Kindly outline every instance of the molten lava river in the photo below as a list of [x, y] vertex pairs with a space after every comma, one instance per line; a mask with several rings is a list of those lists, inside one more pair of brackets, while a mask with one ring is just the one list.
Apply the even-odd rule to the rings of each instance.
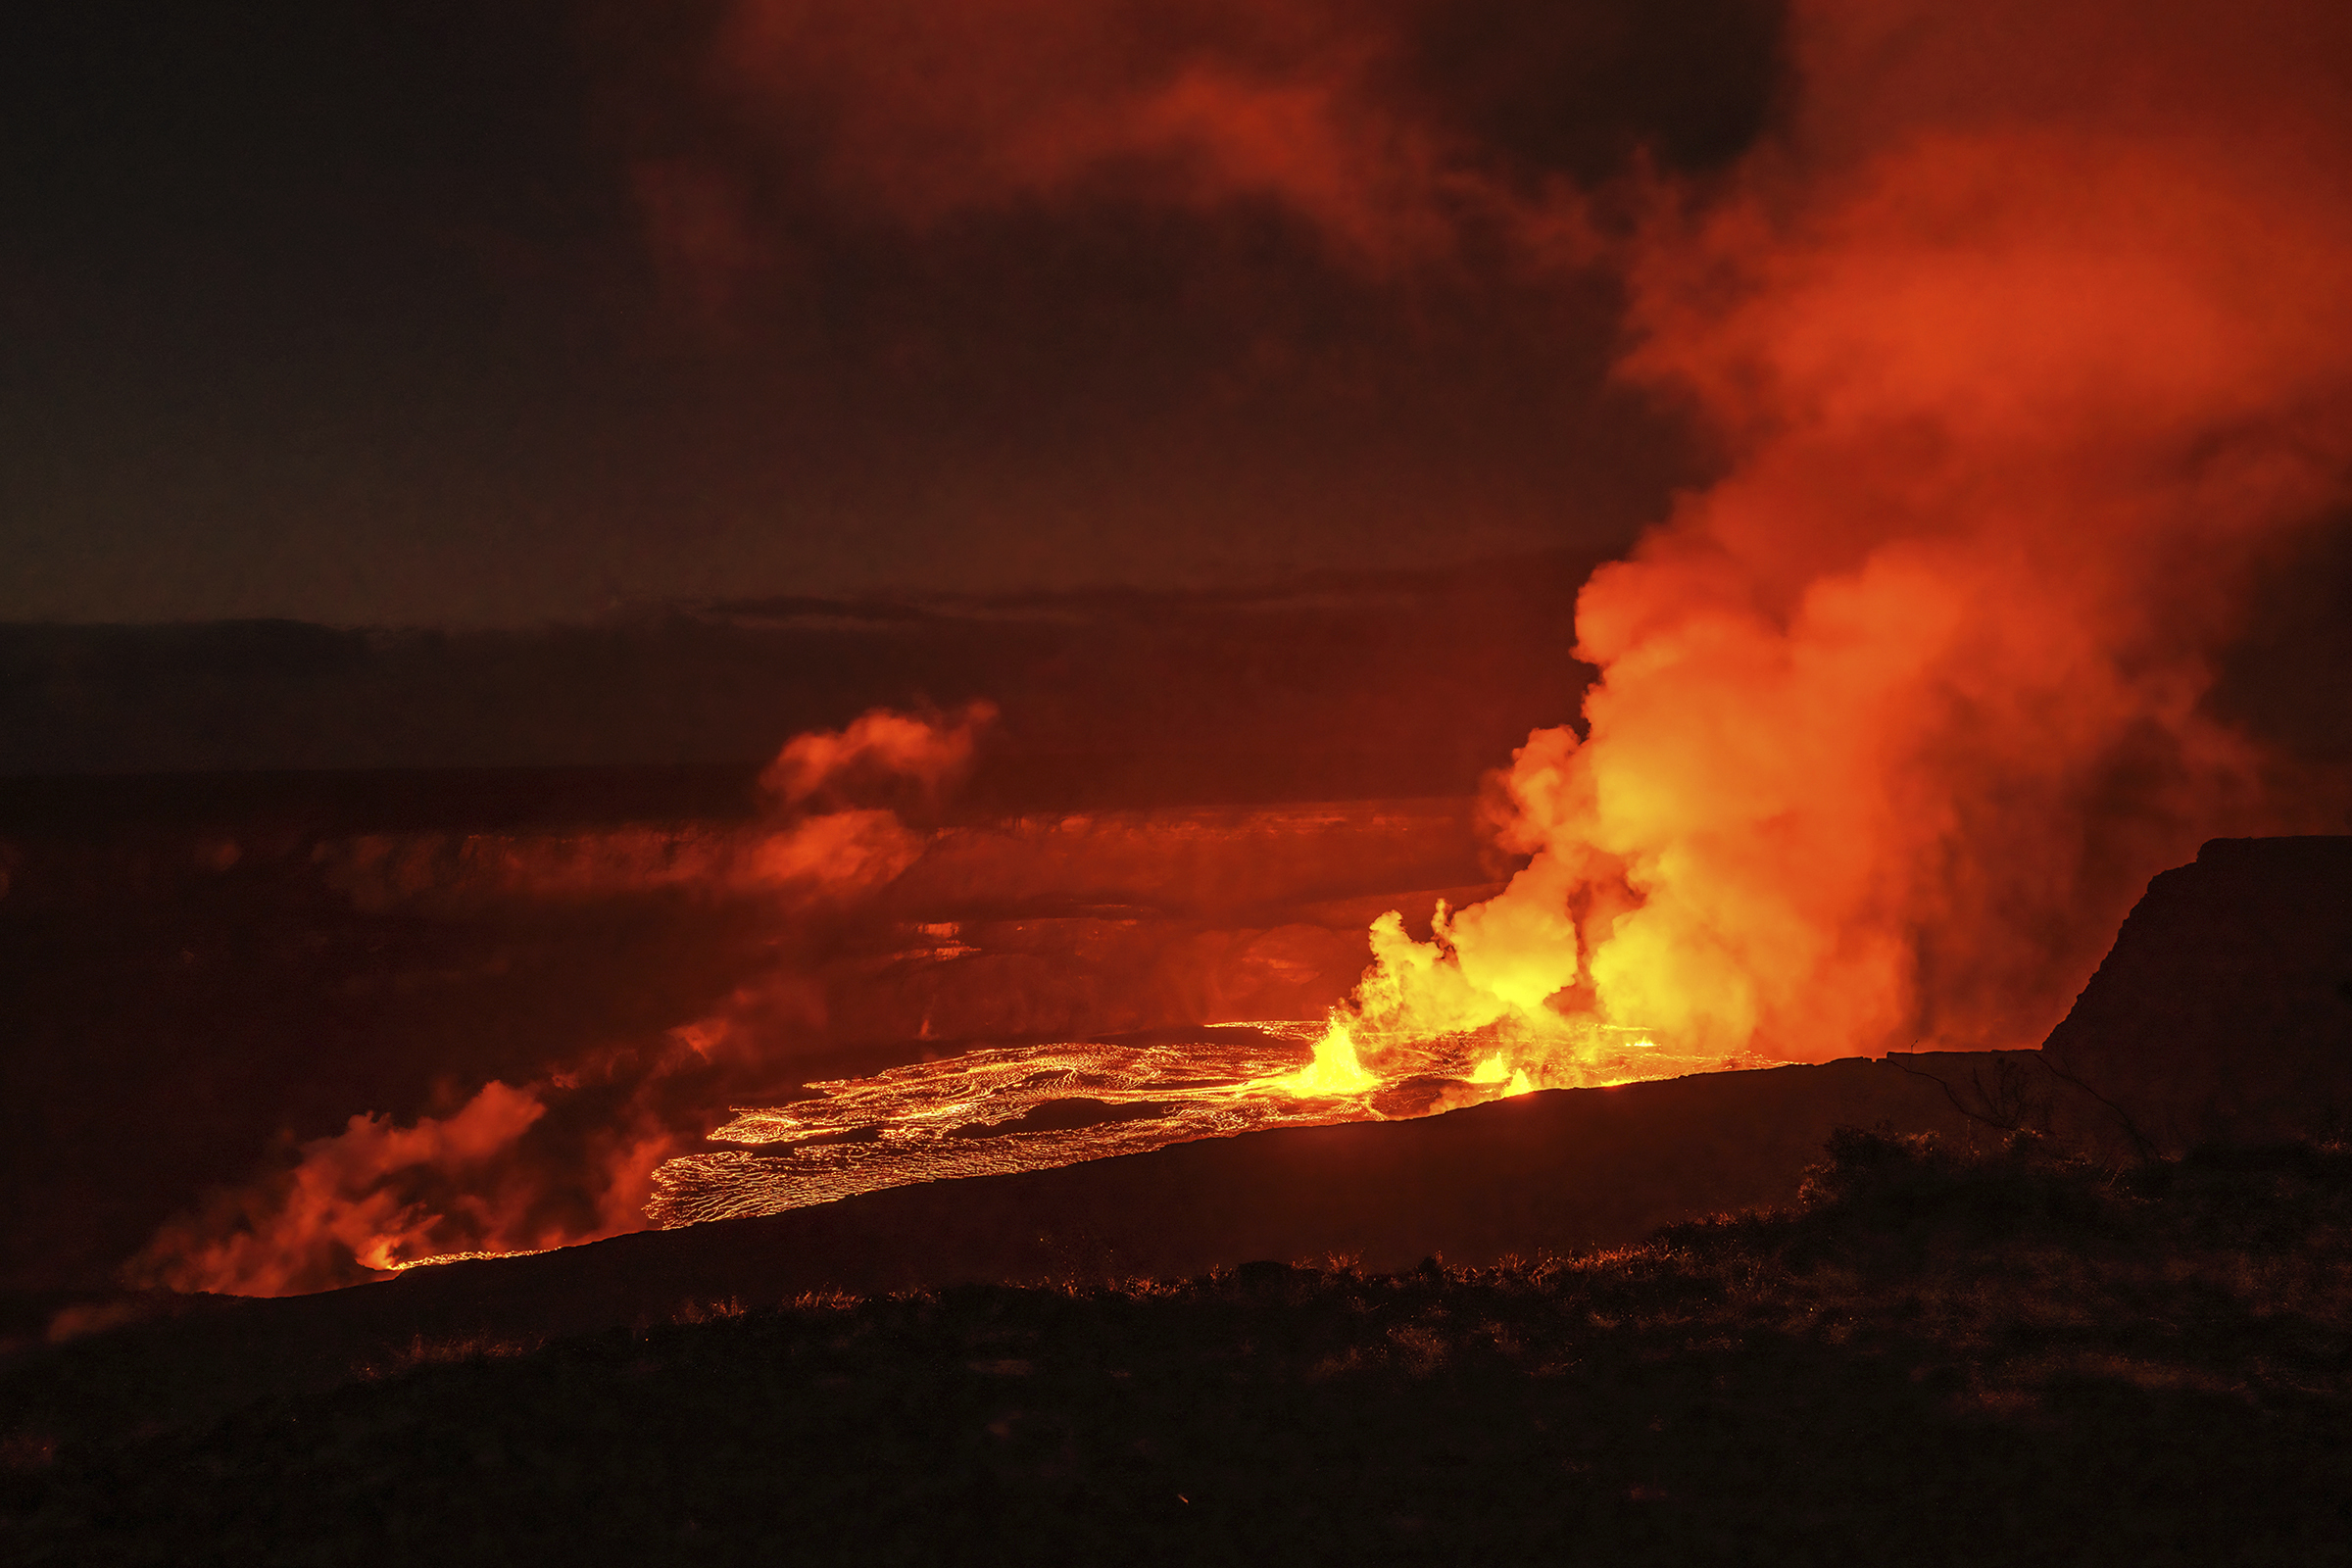
[[[917, 1182], [1046, 1169], [1257, 1129], [1417, 1117], [1545, 1087], [1568, 1086], [1555, 1068], [1534, 1082], [1490, 1030], [1369, 1042], [1361, 1054], [1346, 1022], [1267, 1021], [1217, 1025], [1180, 1042], [1140, 1045], [1071, 1043], [990, 1049], [890, 1069], [868, 1078], [816, 1084], [817, 1097], [773, 1108], [742, 1109], [708, 1139], [732, 1148], [670, 1159], [658, 1170], [647, 1217], [661, 1227], [771, 1213]], [[1607, 1030], [1578, 1053], [1577, 1086], [1628, 1082], [1766, 1063], [1675, 1055], [1631, 1030]], [[1299, 1066], [1299, 1048], [1312, 1044], [1313, 1058]]]

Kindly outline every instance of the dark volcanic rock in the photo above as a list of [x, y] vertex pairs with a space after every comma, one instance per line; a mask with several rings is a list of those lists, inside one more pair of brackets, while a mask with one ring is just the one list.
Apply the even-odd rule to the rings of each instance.
[[2156, 1149], [2173, 1150], [2205, 1141], [2255, 1141], [2343, 1132], [2352, 1115], [2352, 836], [2211, 840], [2192, 864], [2160, 873], [2124, 924], [2115, 946], [2042, 1051], [2053, 1065], [2098, 1093]]
[[[1745, 1206], [1790, 1202], [1834, 1128], [1876, 1126], [1991, 1148], [2006, 1136], [1972, 1112], [1976, 1081], [2000, 1059], [1986, 1054], [1785, 1067], [1597, 1089], [1543, 1092], [1420, 1120], [1269, 1130], [1055, 1169], [904, 1187], [779, 1214], [640, 1233], [537, 1255], [420, 1268], [390, 1282], [281, 1299], [179, 1298], [190, 1311], [157, 1329], [220, 1365], [309, 1357], [338, 1366], [389, 1355], [420, 1338], [532, 1339], [667, 1318], [730, 1298], [754, 1305], [834, 1291], [867, 1295], [967, 1284], [1193, 1277], [1253, 1261], [1320, 1263], [1337, 1254], [1378, 1271], [1405, 1269], [1434, 1254], [1454, 1265], [1640, 1243], [1663, 1225]], [[2014, 1054], [2037, 1085], [2055, 1084], [2022, 1052]]]
[[1435, 1253], [1452, 1264], [1638, 1243], [1663, 1225], [1720, 1211], [1789, 1201], [1834, 1128], [1881, 1125], [1996, 1143], [2001, 1134], [1964, 1115], [1937, 1082], [1897, 1061], [1850, 1061], [1529, 1095], [1424, 1119], [1257, 1131], [1049, 1170], [920, 1184], [766, 1216], [630, 1235], [530, 1257], [436, 1266], [342, 1294], [345, 1303], [461, 1327], [502, 1322], [510, 1298], [529, 1320], [554, 1300], [583, 1314], [582, 1329], [733, 1297], [756, 1302], [833, 1289], [862, 1295], [973, 1282], [1190, 1277], [1251, 1260], [1313, 1262], [1345, 1255], [1377, 1272], [1407, 1268]]

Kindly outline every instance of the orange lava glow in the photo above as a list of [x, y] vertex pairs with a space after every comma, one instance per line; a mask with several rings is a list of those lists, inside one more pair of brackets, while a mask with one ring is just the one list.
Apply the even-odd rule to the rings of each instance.
[[2277, 788], [2267, 758], [2206, 704], [2250, 573], [2341, 509], [2352, 469], [2352, 223], [2347, 99], [2285, 41], [2347, 30], [2312, 6], [1923, 5], [1907, 0], [1810, 0], [1794, 8], [1801, 113], [1725, 193], [1667, 191], [1626, 254], [1637, 341], [1622, 375], [1690, 406], [1721, 438], [1731, 468], [1588, 583], [1575, 607], [1580, 656], [1602, 670], [1577, 728], [1535, 732], [1505, 776], [1500, 844], [1530, 858], [1499, 897], [1438, 916], [1426, 942], [1384, 919], [1355, 1011], [1385, 1029], [1502, 1028], [1540, 1064], [1575, 1061], [1592, 1024], [1642, 1025], [1685, 1052], [1818, 1059], [1916, 1046], [2033, 1047], [2056, 1021], [2147, 877], [2218, 833], [2286, 831], [2326, 805]]
[[[770, 1109], [743, 1110], [709, 1139], [733, 1148], [673, 1158], [658, 1170], [648, 1218], [662, 1226], [768, 1213], [918, 1182], [1044, 1169], [1260, 1129], [1419, 1116], [1530, 1091], [1525, 1069], [1501, 1070], [1502, 1054], [1485, 1034], [1382, 1039], [1361, 1061], [1346, 1022], [1233, 1023], [1175, 1044], [1147, 1046], [1078, 1043], [987, 1050], [888, 1070], [871, 1078], [813, 1085], [820, 1097]], [[1670, 1057], [1653, 1050], [1594, 1048], [1589, 1054], [1591, 1084], [1672, 1076], [1695, 1070], [1766, 1063]]]
[[[354, 1115], [340, 1132], [304, 1142], [290, 1166], [222, 1193], [165, 1226], [122, 1270], [128, 1283], [237, 1294], [295, 1295], [431, 1263], [528, 1253], [643, 1228], [656, 1169], [709, 1125], [687, 1085], [741, 1046], [730, 1019], [683, 1024], [651, 1049], [592, 1049], [529, 1081], [484, 1083], [453, 1110], [404, 1123], [376, 1112]], [[993, 711], [981, 705], [944, 719], [873, 711], [843, 730], [795, 737], [764, 775], [778, 811], [738, 830], [633, 830], [550, 839], [489, 837], [349, 841], [318, 858], [328, 883], [363, 907], [568, 900], [671, 890], [756, 901], [787, 919], [839, 910], [905, 873], [925, 843], [895, 811], [851, 802], [858, 788], [933, 796], [964, 769]], [[608, 1102], [595, 1124], [547, 1141], [552, 1112], [587, 1097]]]
[[1312, 1056], [1307, 1065], [1295, 1072], [1272, 1079], [1262, 1087], [1299, 1098], [1359, 1094], [1379, 1086], [1381, 1078], [1363, 1068], [1347, 1020], [1335, 1016], [1314, 1043]]
[[542, 1248], [499, 1250], [464, 1250], [404, 1259], [380, 1254], [363, 1255], [360, 1260], [364, 1266], [387, 1272], [404, 1272], [410, 1269], [462, 1262], [537, 1255], [551, 1250]]
[[[2336, 75], [2352, 11], [2294, 0], [2126, 7], [2115, 0], [1793, 0], [1786, 119], [1738, 164], [1686, 186], [1645, 173], [1595, 193], [1496, 177], [1384, 93], [1377, 24], [1330, 3], [1201, 6], [1262, 43], [1240, 65], [1203, 44], [1176, 71], [1135, 68], [1123, 9], [1056, 0], [914, 7], [908, 0], [736, 0], [724, 68], [742, 94], [824, 119], [824, 177], [916, 229], [970, 208], [1091, 199], [1283, 209], [1386, 283], [1494, 248], [1532, 279], [1609, 270], [1628, 302], [1621, 382], [1688, 413], [1718, 465], [1574, 604], [1577, 657], [1600, 671], [1577, 722], [1535, 730], [1494, 780], [1491, 842], [1508, 884], [1410, 879], [1277, 900], [1250, 863], [1219, 890], [1231, 930], [1200, 922], [1102, 985], [1188, 999], [1097, 1035], [1329, 1005], [1363, 957], [1350, 942], [1321, 994], [1317, 939], [1369, 926], [1371, 967], [1328, 1021], [1201, 1028], [1175, 1045], [1089, 1044], [1054, 965], [1143, 940], [1137, 878], [1063, 874], [1121, 834], [1080, 818], [930, 836], [915, 809], [966, 766], [989, 710], [934, 720], [883, 712], [787, 745], [766, 777], [778, 808], [755, 833], [645, 835], [515, 858], [489, 843], [350, 851], [338, 886], [391, 903], [442, 876], [531, 894], [622, 885], [713, 888], [921, 934], [863, 972], [872, 1014], [906, 1026], [850, 1031], [858, 1003], [798, 971], [677, 1031], [658, 1065], [598, 1072], [616, 1106], [560, 1215], [513, 1159], [569, 1079], [489, 1084], [441, 1118], [357, 1117], [267, 1184], [156, 1239], [140, 1277], [180, 1287], [281, 1292], [342, 1282], [320, 1259], [384, 1268], [804, 1205], [914, 1182], [1043, 1168], [1261, 1128], [1428, 1113], [1514, 1093], [1909, 1049], [2034, 1047], [2058, 1020], [2149, 877], [2216, 834], [2300, 830], [2337, 808], [2215, 711], [2216, 665], [2244, 625], [2249, 584], [2352, 502], [2352, 107]], [[741, 1109], [786, 1094], [794, 1038], [832, 1028], [857, 1042], [1026, 1041], [815, 1085], [815, 1098]], [[1210, 859], [1216, 831], [1131, 836], [1136, 859]], [[950, 885], [991, 911], [952, 925], [917, 899]], [[1085, 893], [1043, 914], [1023, 900], [1054, 878]]]

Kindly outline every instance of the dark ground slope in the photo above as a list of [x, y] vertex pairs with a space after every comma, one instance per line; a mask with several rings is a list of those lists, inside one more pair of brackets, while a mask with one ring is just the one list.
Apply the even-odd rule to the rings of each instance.
[[1607, 1089], [1544, 1092], [1418, 1120], [1260, 1131], [1051, 1170], [920, 1184], [760, 1217], [644, 1232], [541, 1254], [419, 1268], [385, 1282], [273, 1300], [227, 1297], [31, 1297], [20, 1358], [53, 1354], [38, 1342], [111, 1320], [164, 1362], [245, 1368], [243, 1387], [300, 1386], [317, 1371], [391, 1355], [417, 1338], [531, 1339], [660, 1320], [713, 1300], [778, 1301], [816, 1292], [869, 1296], [966, 1285], [1190, 1278], [1255, 1258], [1317, 1264], [1337, 1256], [1385, 1272], [1435, 1254], [1456, 1265], [1638, 1243], [1663, 1225], [1705, 1214], [1790, 1201], [1823, 1142], [1840, 1125], [1939, 1133], [1956, 1148], [1987, 1147], [2002, 1135], [1980, 1108], [2001, 1098], [1982, 1086], [2009, 1082], [2064, 1090], [2024, 1054], [1983, 1054], [1713, 1074]]
[[[155, 1299], [83, 1307], [82, 1336], [19, 1354], [0, 1374], [13, 1554], [34, 1561], [498, 1561], [558, 1547], [589, 1560], [1831, 1560], [2212, 1562], [2345, 1560], [2352, 1475], [2352, 1164], [2326, 1126], [2347, 1059], [2338, 1016], [2343, 840], [2210, 846], [2196, 866], [2160, 876], [2050, 1052], [1893, 1058], [1526, 1097], [1428, 1120], [1250, 1134], [1068, 1169], [879, 1193], [818, 1209], [636, 1237], [290, 1300]], [[1793, 1211], [1692, 1224], [1691, 1216], [1794, 1200], [1801, 1168], [1826, 1139], [1834, 1156]]]
[[564, 1342], [424, 1339], [300, 1393], [250, 1399], [221, 1417], [204, 1364], [162, 1365], [117, 1338], [12, 1383], [3, 1552], [21, 1562], [723, 1562], [1167, 1561], [2278, 1563], [2339, 1562], [2352, 1533], [2352, 1159], [2310, 1144], [2113, 1169], [2050, 1154], [2041, 1139], [1963, 1159], [1921, 1140], [1846, 1133], [1795, 1209], [1673, 1228], [1638, 1249], [1468, 1271], [1430, 1264], [1391, 1275], [1255, 1264], [1176, 1284], [991, 1288], [712, 1308]]

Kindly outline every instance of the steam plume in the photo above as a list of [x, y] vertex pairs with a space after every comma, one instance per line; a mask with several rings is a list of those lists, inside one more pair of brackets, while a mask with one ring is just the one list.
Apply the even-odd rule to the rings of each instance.
[[[792, 974], [736, 999], [735, 1011], [674, 1029], [658, 1041], [587, 1049], [523, 1084], [483, 1083], [453, 1111], [404, 1125], [377, 1113], [355, 1114], [342, 1131], [301, 1145], [288, 1164], [166, 1225], [123, 1270], [130, 1283], [252, 1295], [290, 1294], [347, 1284], [428, 1257], [535, 1250], [643, 1228], [656, 1168], [728, 1116], [734, 1087], [759, 1075], [779, 1030], [746, 1026], [752, 1016], [791, 1009]], [[337, 871], [354, 898], [385, 900], [419, 891], [444, 897], [565, 897], [673, 888], [758, 902], [784, 927], [839, 912], [884, 887], [914, 861], [926, 838], [893, 811], [857, 802], [906, 789], [928, 799], [961, 774], [993, 710], [980, 706], [946, 719], [871, 711], [845, 729], [794, 738], [763, 776], [779, 816], [751, 830], [663, 843], [645, 831], [517, 847], [453, 846], [420, 865], [361, 856]]]
[[1588, 584], [1576, 609], [1581, 655], [1604, 672], [1586, 704], [1587, 732], [1537, 732], [1507, 773], [1503, 845], [1533, 858], [1501, 897], [1438, 921], [1426, 944], [1384, 921], [1358, 1007], [1391, 1027], [1514, 1026], [1564, 1079], [1593, 1025], [1641, 1026], [1696, 1048], [1814, 1059], [1915, 1044], [2031, 1046], [2053, 1023], [2145, 878], [2214, 833], [2279, 824], [2296, 807], [2263, 792], [2264, 759], [2202, 706], [2249, 572], [2342, 502], [2352, 432], [2352, 213], [2341, 90], [2288, 49], [2343, 50], [2345, 24], [2328, 8], [2007, 6], [1954, 10], [1877, 0], [1812, 0], [1795, 13], [1802, 109], [1715, 200], [1664, 186], [1627, 261], [1635, 340], [1622, 373], [1689, 404], [1722, 438], [1730, 471]]

